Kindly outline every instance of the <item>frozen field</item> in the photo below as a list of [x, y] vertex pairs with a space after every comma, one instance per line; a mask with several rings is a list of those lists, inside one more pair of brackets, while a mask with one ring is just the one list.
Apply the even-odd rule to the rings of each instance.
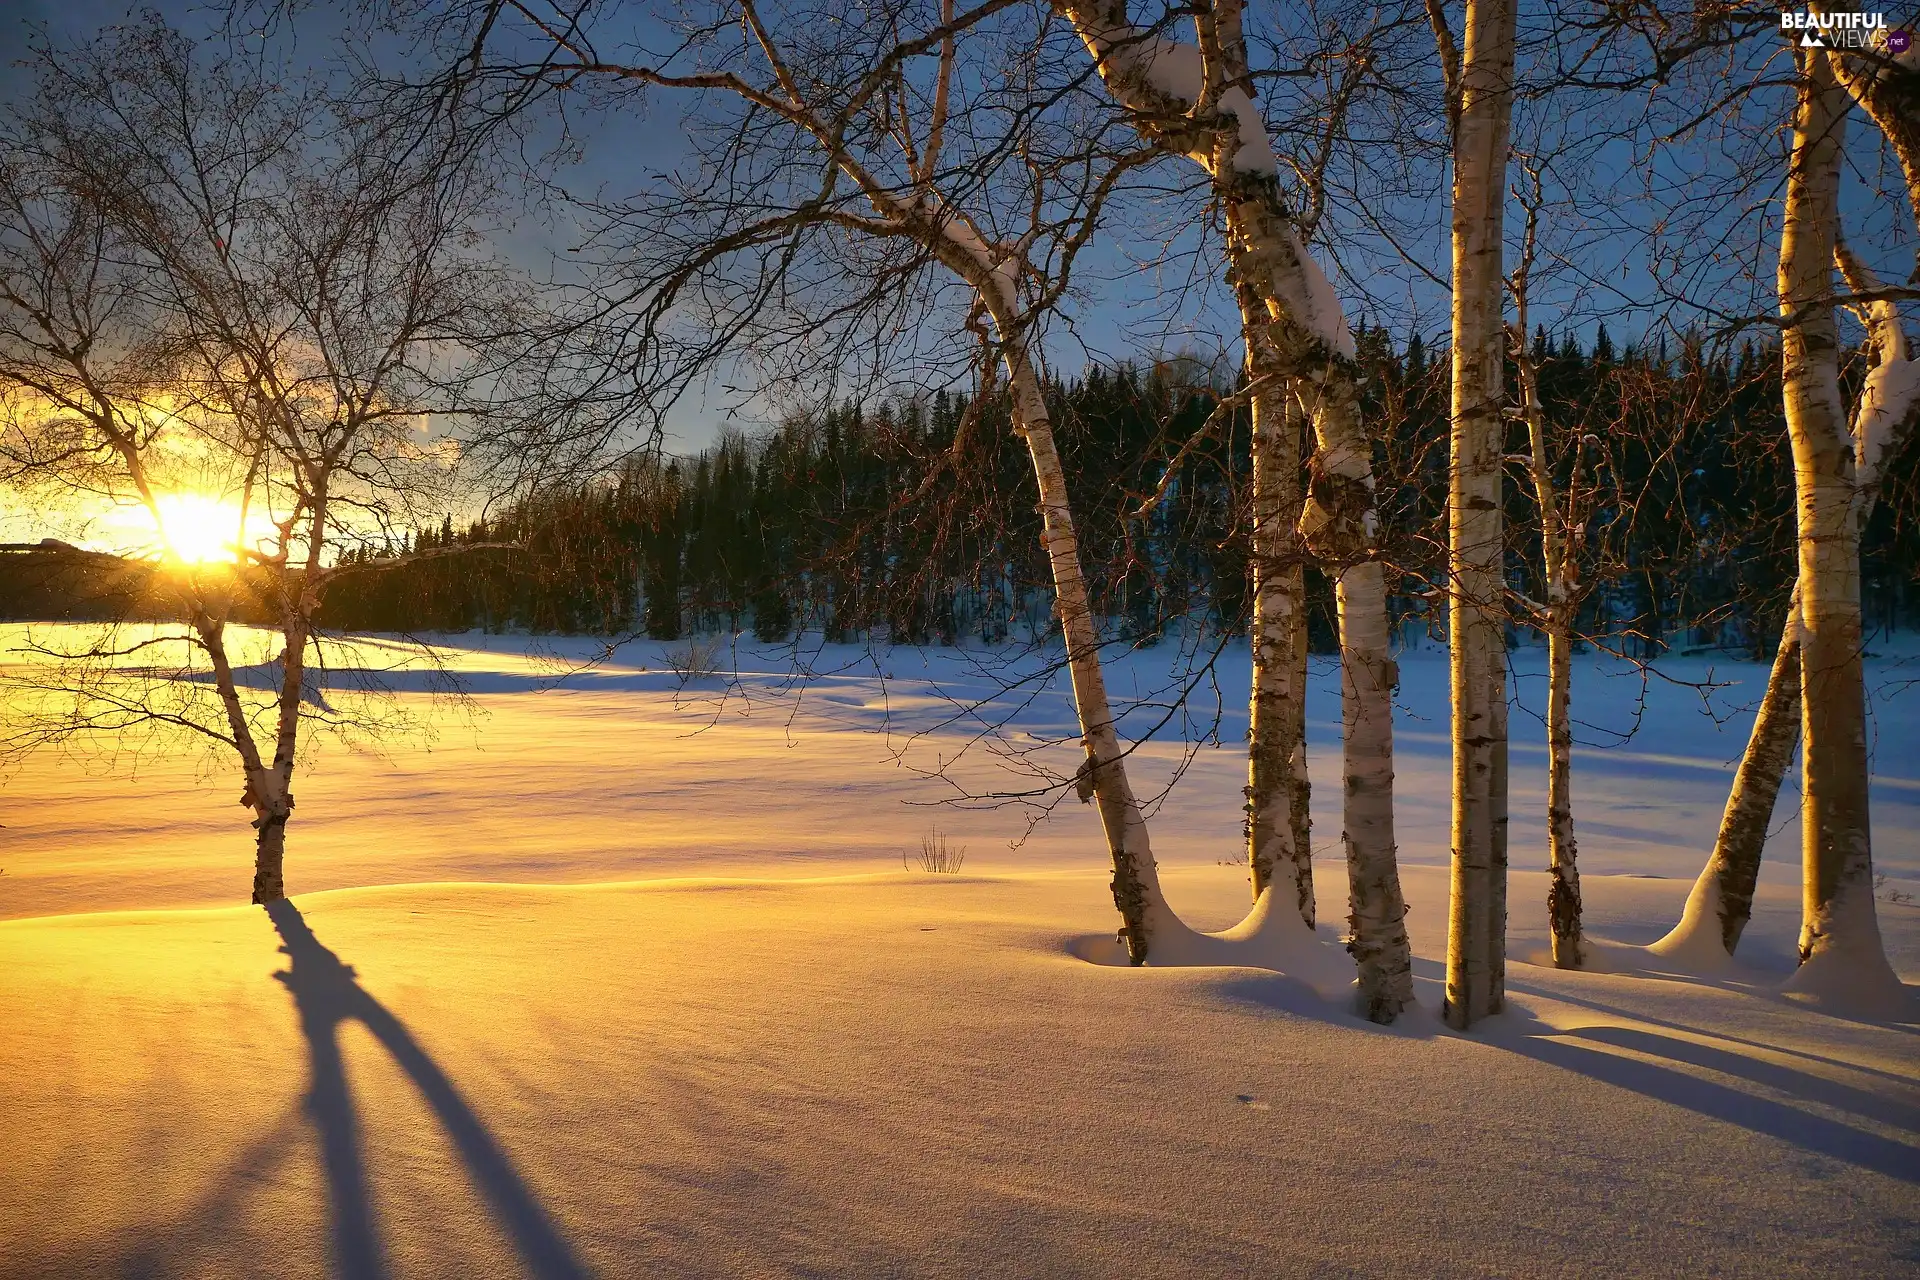
[[[788, 654], [742, 649], [683, 691], [656, 644], [559, 681], [565, 663], [504, 638], [463, 637], [450, 654], [473, 699], [465, 710], [400, 695], [436, 728], [370, 754], [323, 743], [296, 782], [285, 910], [244, 908], [252, 848], [225, 762], [40, 757], [4, 779], [0, 820], [0, 1275], [1675, 1275], [1920, 1275], [1920, 1027], [1846, 1022], [1779, 997], [1798, 923], [1795, 793], [1784, 793], [1740, 974], [1710, 983], [1654, 973], [1567, 974], [1523, 962], [1544, 948], [1544, 828], [1539, 656], [1518, 654], [1508, 1012], [1464, 1038], [1437, 1025], [1446, 897], [1445, 654], [1405, 654], [1397, 762], [1399, 832], [1422, 1010], [1391, 1031], [1364, 1024], [1300, 979], [1251, 969], [1113, 970], [1077, 959], [1076, 940], [1113, 930], [1103, 847], [1091, 808], [929, 807], [956, 794], [1030, 789], [1017, 761], [1072, 765], [1065, 682], [1025, 684], [1000, 756], [968, 739], [997, 676], [976, 653], [823, 651], [797, 704]], [[1632, 671], [1587, 662], [1577, 681], [1576, 818], [1592, 934], [1642, 945], [1670, 928], [1710, 844], [1765, 667], [1685, 658], [1646, 688]], [[1225, 701], [1216, 745], [1152, 744], [1137, 755], [1145, 783], [1186, 772], [1152, 817], [1153, 840], [1174, 902], [1196, 926], [1225, 928], [1245, 910], [1240, 834], [1245, 648], [1222, 653], [1185, 732], [1210, 729], [1213, 688]], [[1874, 662], [1875, 855], [1887, 899], [1920, 892], [1919, 663]], [[1343, 918], [1334, 673], [1317, 671], [1310, 710], [1322, 935]], [[1126, 728], [1160, 719], [1170, 648], [1114, 662], [1115, 692], [1144, 698]], [[1887, 900], [1878, 909], [1895, 968], [1920, 981], [1920, 906]], [[935, 823], [968, 853], [957, 878], [902, 871], [901, 859]]]

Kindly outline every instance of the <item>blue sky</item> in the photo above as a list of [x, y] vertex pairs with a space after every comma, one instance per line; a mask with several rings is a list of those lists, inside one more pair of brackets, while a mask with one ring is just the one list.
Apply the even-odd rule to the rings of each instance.
[[[1577, 147], [1566, 158], [1548, 235], [1560, 262], [1543, 264], [1534, 314], [1556, 331], [1570, 327], [1587, 339], [1603, 316], [1619, 340], [1643, 332], [1664, 317], [1677, 328], [1698, 318], [1659, 301], [1643, 229], [1678, 210], [1667, 207], [1733, 163], [1706, 141], [1662, 151], [1651, 165], [1625, 142]], [[1081, 263], [1083, 293], [1051, 331], [1046, 348], [1056, 370], [1071, 377], [1087, 362], [1187, 349], [1206, 354], [1231, 345], [1236, 326], [1198, 223], [1199, 203], [1174, 201], [1143, 213], [1159, 234], [1127, 241], [1109, 236]], [[1447, 291], [1427, 273], [1445, 277], [1447, 265], [1445, 170], [1435, 163], [1377, 199], [1331, 208], [1327, 219], [1346, 276], [1339, 285], [1351, 319], [1384, 320], [1399, 336], [1416, 327], [1430, 340], [1445, 341]], [[580, 160], [562, 175], [572, 191], [617, 196], [639, 189], [686, 154], [685, 133], [677, 102], [660, 101], [642, 119], [626, 115], [579, 119]], [[1755, 181], [1733, 193], [1701, 225], [1737, 229], [1719, 257], [1678, 245], [1696, 296], [1716, 295], [1723, 313], [1765, 308], [1772, 275], [1764, 229], [1777, 209], [1777, 174], [1763, 165]], [[1912, 259], [1899, 211], [1869, 194], [1872, 183], [1885, 181], [1884, 160], [1870, 153], [1871, 125], [1856, 114], [1847, 215], [1851, 237], [1901, 276]], [[767, 401], [710, 386], [686, 399], [669, 421], [675, 448], [699, 447], [729, 421], [750, 429], [774, 412]], [[47, 31], [56, 41], [78, 38], [127, 14], [127, 6], [107, 0], [12, 0], [4, 23]], [[500, 247], [533, 270], [566, 272], [577, 233], [563, 218], [541, 211], [503, 230]], [[156, 7], [182, 30], [210, 32], [220, 16], [216, 7], [171, 0]], [[1557, 121], [1560, 135], [1582, 143], [1581, 129], [1603, 130], [1632, 100], [1587, 106], [1588, 118]], [[331, 21], [324, 5], [303, 19], [303, 47], [325, 58]], [[1524, 147], [1555, 132], [1523, 107], [1515, 138]], [[1272, 9], [1270, 35], [1283, 52], [1298, 32], [1283, 29], [1297, 11]], [[20, 69], [0, 67], [0, 94], [17, 94], [25, 83]], [[1785, 92], [1773, 91], [1752, 106], [1760, 115], [1785, 112]], [[1369, 224], [1377, 219], [1393, 225], [1397, 250]], [[1358, 192], [1374, 181], [1361, 164], [1349, 177]], [[652, 28], [646, 9], [637, 7], [636, 34]], [[1163, 176], [1180, 182], [1192, 176], [1176, 163]], [[1403, 56], [1425, 57], [1415, 33]], [[1520, 214], [1510, 210], [1510, 229], [1517, 237]], [[1166, 263], [1141, 260], [1171, 249]], [[1196, 261], [1179, 255], [1203, 249]]]

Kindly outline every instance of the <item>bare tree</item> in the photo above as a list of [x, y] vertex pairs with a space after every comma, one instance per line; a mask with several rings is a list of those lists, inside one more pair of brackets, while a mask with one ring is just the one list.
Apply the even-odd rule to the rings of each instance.
[[1510, 0], [1467, 0], [1463, 50], [1457, 53], [1437, 0], [1429, 6], [1448, 81], [1454, 131], [1452, 421], [1449, 510], [1450, 648], [1453, 737], [1453, 868], [1445, 1008], [1448, 1024], [1462, 1030], [1502, 1008], [1504, 991], [1506, 774], [1503, 540], [1501, 531], [1504, 428], [1502, 282], [1504, 205], [1515, 72], [1515, 12]]
[[1073, 98], [1072, 83], [1040, 82], [1051, 42], [1030, 26], [993, 34], [989, 24], [1014, 10], [1010, 0], [991, 0], [971, 8], [906, 0], [857, 14], [730, 0], [685, 15], [661, 56], [607, 52], [594, 43], [599, 9], [514, 0], [494, 6], [446, 5], [438, 31], [459, 30], [451, 45], [474, 53], [449, 73], [467, 83], [602, 90], [615, 111], [639, 105], [636, 95], [681, 95], [702, 105], [708, 135], [698, 177], [666, 201], [600, 207], [626, 289], [609, 307], [635, 317], [624, 322], [642, 349], [658, 354], [675, 324], [699, 328], [684, 369], [746, 354], [764, 370], [799, 353], [817, 389], [830, 388], [855, 350], [846, 335], [860, 331], [877, 378], [927, 326], [903, 313], [927, 304], [928, 277], [964, 286], [968, 319], [1003, 368], [1014, 427], [1031, 456], [1086, 759], [1074, 783], [1083, 799], [1097, 802], [1114, 870], [1113, 891], [1130, 960], [1142, 964], [1158, 943], [1186, 931], [1165, 901], [1099, 660], [1101, 637], [1090, 607], [1067, 487], [1044, 391], [1036, 337], [1111, 191], [1148, 156], [1075, 135], [1065, 148], [1048, 145], [1046, 122]]
[[460, 409], [463, 344], [513, 325], [522, 300], [509, 274], [473, 245], [490, 193], [456, 148], [334, 109], [316, 93], [276, 86], [237, 62], [203, 62], [186, 38], [151, 19], [77, 50], [42, 50], [40, 95], [8, 128], [0, 174], [0, 373], [10, 413], [0, 447], [12, 481], [55, 508], [130, 504], [144, 510], [167, 550], [179, 552], [171, 500], [183, 492], [222, 502], [234, 564], [194, 565], [163, 555], [148, 575], [150, 625], [61, 633], [38, 647], [9, 704], [5, 749], [13, 753], [96, 733], [171, 730], [197, 737], [239, 764], [256, 835], [253, 902], [283, 897], [285, 839], [304, 727], [375, 733], [395, 723], [392, 705], [370, 707], [320, 682], [329, 647], [318, 617], [329, 583], [369, 567], [342, 562], [343, 547], [390, 543], [448, 495], [458, 443], [439, 416]]
[[[1799, 53], [1800, 73], [1780, 247], [1779, 292], [1784, 325], [1783, 387], [1798, 491], [1803, 769], [1803, 921], [1796, 987], [1872, 1008], [1904, 1006], [1906, 995], [1883, 954], [1873, 903], [1867, 792], [1868, 777], [1859, 593], [1859, 467], [1840, 392], [1838, 336], [1831, 296], [1839, 213], [1839, 187], [1848, 97], [1824, 52]], [[1877, 461], [1894, 407], [1868, 405], [1860, 453]], [[1911, 396], [1911, 368], [1900, 374]]]
[[[1329, 282], [1306, 248], [1299, 217], [1280, 191], [1278, 161], [1254, 100], [1238, 0], [1200, 7], [1194, 13], [1195, 44], [1182, 44], [1130, 23], [1125, 3], [1054, 0], [1084, 40], [1108, 89], [1146, 139], [1168, 154], [1187, 157], [1206, 170], [1226, 221], [1229, 271], [1260, 309], [1253, 314], [1268, 332], [1248, 337], [1249, 370], [1255, 379], [1283, 379], [1313, 423], [1317, 446], [1298, 534], [1336, 576], [1342, 656], [1343, 750], [1343, 834], [1349, 868], [1351, 949], [1358, 965], [1361, 1007], [1374, 1020], [1391, 1021], [1411, 1000], [1411, 970], [1393, 832], [1391, 699], [1398, 672], [1391, 656], [1384, 568], [1372, 552], [1374, 522], [1372, 447], [1360, 420], [1352, 335]], [[1283, 564], [1274, 564], [1255, 595], [1254, 759], [1250, 764], [1250, 852], [1257, 892], [1273, 879], [1299, 887], [1301, 915], [1311, 921], [1310, 855], [1291, 828], [1293, 798], [1305, 781], [1285, 758], [1290, 699], [1298, 698], [1293, 650], [1283, 639], [1296, 616], [1284, 588]], [[1265, 556], [1284, 555], [1290, 535], [1273, 525], [1288, 517], [1277, 501], [1257, 504], [1254, 540]], [[1280, 444], [1274, 431], [1256, 430], [1258, 448]], [[1285, 465], [1255, 456], [1256, 476]]]
[[1529, 448], [1526, 465], [1539, 517], [1545, 596], [1530, 612], [1548, 639], [1548, 691], [1545, 717], [1549, 759], [1547, 803], [1549, 876], [1548, 912], [1553, 960], [1559, 968], [1580, 968], [1584, 962], [1581, 897], [1572, 804], [1572, 765], [1571, 676], [1576, 617], [1585, 594], [1580, 577], [1581, 553], [1587, 526], [1583, 444], [1575, 440], [1573, 470], [1563, 492], [1555, 477], [1555, 458], [1540, 388], [1539, 368], [1529, 348], [1529, 281], [1535, 261], [1541, 211], [1541, 177], [1535, 168], [1529, 188], [1521, 194], [1526, 213], [1522, 251], [1509, 282], [1516, 317], [1509, 330], [1510, 353], [1519, 383], [1519, 414], [1527, 427]]
[[[1681, 922], [1654, 947], [1664, 954], [1733, 955], [1749, 918], [1764, 847], [1777, 795], [1803, 730], [1803, 578], [1795, 586], [1776, 656], [1707, 862], [1690, 893]], [[1888, 290], [1838, 236], [1837, 222], [1831, 232], [1833, 263], [1866, 324], [1868, 370], [1847, 432], [1852, 458], [1852, 552], [1857, 591], [1858, 539], [1879, 498], [1883, 467], [1920, 423], [1920, 391], [1897, 307], [1899, 290]], [[1914, 74], [1892, 59], [1876, 79], [1862, 80], [1857, 63], [1863, 55], [1834, 53], [1827, 56], [1836, 80], [1864, 105], [1878, 93], [1882, 111], [1867, 110], [1874, 121], [1883, 120], [1888, 84]], [[1884, 132], [1909, 175], [1908, 207], [1920, 210], [1920, 190], [1915, 190], [1901, 141], [1904, 122], [1896, 120]], [[1830, 272], [1821, 275], [1819, 305], [1832, 296]], [[1834, 130], [1843, 128], [1845, 102], [1836, 98]], [[1812, 251], [1795, 244], [1798, 269], [1810, 271], [1801, 255]], [[1812, 164], [1812, 146], [1795, 165]], [[1810, 904], [1817, 888], [1808, 887]]]

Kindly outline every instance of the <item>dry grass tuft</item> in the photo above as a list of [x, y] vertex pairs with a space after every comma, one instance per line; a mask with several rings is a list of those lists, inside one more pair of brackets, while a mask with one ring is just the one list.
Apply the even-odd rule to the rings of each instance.
[[[936, 874], [958, 874], [964, 861], [966, 851], [964, 846], [951, 846], [942, 832], [936, 826], [927, 834], [922, 836], [918, 856], [918, 866], [925, 872]], [[903, 868], [911, 869], [911, 854], [902, 853]]]

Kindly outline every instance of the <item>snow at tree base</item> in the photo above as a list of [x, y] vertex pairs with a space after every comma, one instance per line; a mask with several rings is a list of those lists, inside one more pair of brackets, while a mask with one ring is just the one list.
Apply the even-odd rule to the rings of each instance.
[[[1459, 1036], [1438, 1021], [1447, 896], [1446, 654], [1430, 647], [1401, 652], [1396, 808], [1418, 1007], [1389, 1030], [1357, 1018], [1339, 932], [1338, 797], [1316, 790], [1317, 942], [1299, 927], [1263, 950], [1218, 943], [1133, 970], [1114, 941], [1105, 849], [1094, 814], [1071, 800], [1031, 831], [1018, 809], [924, 807], [951, 789], [926, 773], [968, 741], [951, 714], [1008, 674], [990, 650], [807, 648], [817, 680], [795, 691], [789, 649], [740, 646], [682, 688], [673, 645], [643, 642], [568, 676], [592, 643], [470, 636], [451, 641], [475, 714], [440, 709], [437, 736], [362, 755], [324, 744], [300, 788], [285, 904], [243, 908], [247, 863], [225, 786], [204, 786], [192, 758], [149, 761], [132, 780], [92, 758], [39, 758], [7, 781], [0, 900], [0, 1275], [289, 1275], [1901, 1275], [1920, 1267], [1920, 1061], [1913, 1026], [1840, 1019], [1783, 995], [1800, 919], [1789, 777], [1738, 960], [1705, 967], [1644, 951], [1677, 921], [1716, 825], [1765, 665], [1699, 657], [1660, 664], [1676, 680], [1725, 682], [1707, 698], [1604, 659], [1575, 659], [1580, 742], [1621, 744], [1577, 746], [1590, 973], [1549, 966], [1544, 824], [1514, 835], [1507, 1010]], [[1229, 698], [1218, 733], [1150, 817], [1169, 901], [1198, 930], [1233, 927], [1249, 898], [1238, 815], [1245, 708]], [[1920, 970], [1920, 715], [1898, 647], [1870, 663], [1880, 928], [1911, 993]], [[1515, 653], [1514, 812], [1544, 804], [1543, 653]], [[1058, 673], [1001, 736], [1072, 768], [1073, 707]], [[1312, 769], [1338, 768], [1338, 671], [1316, 659], [1308, 707]], [[1108, 664], [1125, 702], [1168, 678], [1172, 644]], [[958, 876], [901, 869], [932, 826], [966, 849]], [[975, 746], [951, 775], [978, 793], [1013, 782], [1012, 764]], [[1151, 742], [1136, 757], [1143, 797], [1157, 793], [1185, 753]], [[1245, 645], [1222, 656], [1221, 688], [1245, 688]]]

